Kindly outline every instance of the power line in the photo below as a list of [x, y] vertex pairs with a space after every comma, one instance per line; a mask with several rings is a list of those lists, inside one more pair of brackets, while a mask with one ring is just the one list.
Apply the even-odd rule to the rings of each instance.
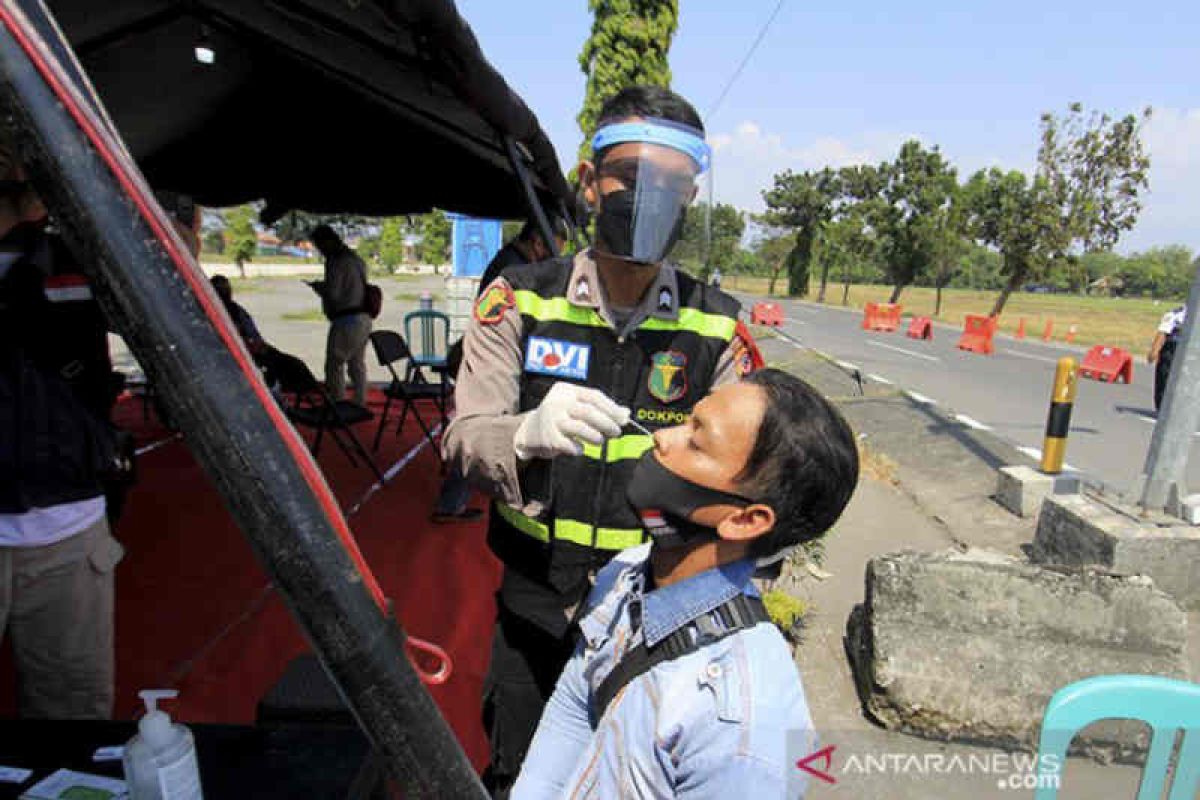
[[778, 0], [777, 4], [739, 65], [731, 76], [717, 99], [709, 110], [705, 118], [706, 122], [709, 122], [726, 97], [735, 82], [762, 41], [784, 4], [785, 0]]

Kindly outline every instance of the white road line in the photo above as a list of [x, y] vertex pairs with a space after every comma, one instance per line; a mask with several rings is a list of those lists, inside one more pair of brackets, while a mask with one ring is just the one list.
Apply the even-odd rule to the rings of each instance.
[[804, 321], [789, 318], [784, 318], [784, 321], [789, 324], [798, 325], [805, 325], [808, 324]]
[[1041, 462], [1042, 454], [1041, 450], [1035, 448], [1022, 446], [1018, 446], [1017, 450], [1037, 461]]
[[1028, 359], [1054, 364], [1058, 364], [1058, 359], [1054, 359], [1013, 350], [997, 351], [1007, 355], [1012, 355]]
[[877, 382], [888, 385], [893, 385], [893, 382], [877, 374], [872, 373], [868, 374], [868, 378]]
[[906, 395], [918, 403], [936, 405], [937, 401], [928, 397], [912, 391], [907, 391]]
[[[1152, 425], [1157, 425], [1157, 419], [1139, 414], [1135, 414], [1136, 418], [1142, 421]], [[1193, 433], [1193, 436], [1200, 437], [1200, 431]]]
[[971, 428], [978, 430], [992, 430], [989, 426], [979, 422], [968, 416], [960, 414], [956, 414], [955, 418], [957, 421]]
[[937, 357], [915, 352], [909, 350], [878, 342], [872, 341], [867, 341], [868, 345], [887, 349], [910, 356], [940, 363], [941, 359]]
[[840, 367], [846, 370], [851, 371], [858, 371], [859, 367], [852, 363], [846, 361], [840, 360], [836, 360], [835, 363]]

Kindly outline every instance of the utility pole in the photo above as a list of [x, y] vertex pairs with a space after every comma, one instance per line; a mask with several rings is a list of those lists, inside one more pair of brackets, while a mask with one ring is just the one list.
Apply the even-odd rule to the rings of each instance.
[[1172, 364], [1164, 399], [1152, 437], [1144, 469], [1144, 484], [1140, 505], [1148, 512], [1164, 511], [1173, 516], [1183, 516], [1182, 501], [1186, 495], [1185, 474], [1192, 437], [1200, 420], [1200, 326], [1196, 323], [1200, 314], [1200, 257], [1193, 264], [1196, 270], [1188, 299], [1186, 320]]

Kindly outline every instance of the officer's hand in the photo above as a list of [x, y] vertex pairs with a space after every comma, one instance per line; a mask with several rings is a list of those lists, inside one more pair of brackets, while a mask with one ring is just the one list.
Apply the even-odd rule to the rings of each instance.
[[621, 426], [629, 420], [629, 409], [620, 406], [598, 390], [563, 382], [554, 384], [539, 406], [525, 416], [514, 437], [514, 448], [518, 459], [551, 458], [560, 455], [580, 455], [583, 449], [580, 441], [599, 446], [605, 439], [620, 436]]

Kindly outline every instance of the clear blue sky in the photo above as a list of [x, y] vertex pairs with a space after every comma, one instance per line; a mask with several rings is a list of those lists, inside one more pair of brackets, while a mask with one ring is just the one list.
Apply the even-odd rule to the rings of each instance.
[[[1063, 110], [1072, 100], [1119, 115], [1152, 105], [1156, 114], [1144, 134], [1152, 159], [1151, 187], [1139, 225], [1117, 246], [1122, 252], [1176, 242], [1200, 249], [1200, 2], [1130, 2], [1053, 0], [971, 3], [928, 0], [906, 3], [818, 3], [787, 0], [753, 57], [715, 114], [711, 107], [775, 7], [778, 0], [681, 0], [681, 22], [670, 53], [675, 89], [698, 106], [715, 147], [716, 198], [752, 210], [761, 210], [760, 194], [776, 172], [891, 158], [902, 141], [913, 136], [940, 147], [965, 174], [986, 165], [1031, 169], [1036, 153], [1038, 116], [1044, 110]], [[568, 169], [581, 137], [574, 119], [583, 98], [584, 79], [576, 58], [592, 24], [585, 0], [458, 0], [458, 8], [477, 34], [485, 53], [538, 115]]]

